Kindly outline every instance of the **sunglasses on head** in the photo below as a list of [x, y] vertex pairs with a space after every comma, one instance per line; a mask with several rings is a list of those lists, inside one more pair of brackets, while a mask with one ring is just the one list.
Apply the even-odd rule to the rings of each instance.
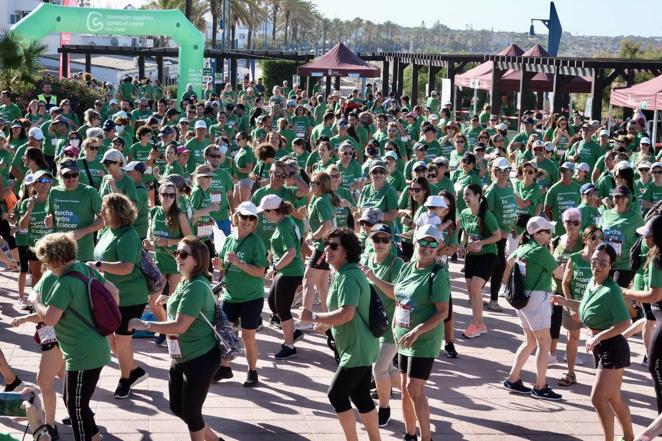
[[66, 173], [62, 174], [63, 179], [75, 179], [79, 177], [79, 173], [75, 172], [73, 173]]
[[174, 252], [173, 250], [173, 255], [178, 258], [180, 258], [183, 260], [184, 260], [193, 254], [186, 250], [175, 250]]
[[376, 244], [386, 244], [390, 243], [391, 240], [390, 237], [382, 237], [374, 236], [370, 239]]
[[336, 242], [325, 241], [324, 244], [325, 247], [329, 247], [330, 249], [335, 251], [336, 250], [339, 248], [340, 244]]
[[428, 240], [422, 239], [417, 242], [419, 246], [420, 247], [434, 249], [438, 248], [438, 242], [433, 240]]
[[174, 199], [176, 195], [176, 193], [162, 192], [163, 193], [159, 193], [161, 197], [162, 198], [172, 198]]

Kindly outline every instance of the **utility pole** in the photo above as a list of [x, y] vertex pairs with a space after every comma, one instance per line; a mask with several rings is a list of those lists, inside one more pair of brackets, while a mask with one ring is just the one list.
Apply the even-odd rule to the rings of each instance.
[[185, 15], [188, 20], [191, 21], [192, 9], [192, 1], [194, 0], [186, 0], [185, 5]]

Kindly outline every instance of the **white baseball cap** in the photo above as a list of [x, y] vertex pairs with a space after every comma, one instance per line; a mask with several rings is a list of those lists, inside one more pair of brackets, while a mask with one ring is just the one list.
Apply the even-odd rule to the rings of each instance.
[[590, 168], [589, 164], [585, 163], [580, 163], [578, 166], [578, 171], [589, 172], [590, 170]]
[[432, 195], [426, 199], [426, 200], [424, 204], [426, 207], [441, 208], [448, 208], [448, 206], [445, 200], [442, 196]]
[[548, 220], [543, 217], [539, 216], [532, 216], [528, 221], [526, 226], [527, 232], [530, 236], [542, 230], [552, 230], [553, 228], [552, 224]]
[[609, 137], [610, 135], [609, 136], [609, 131], [604, 129], [600, 131], [599, 134], [600, 137]]
[[437, 242], [443, 242], [443, 237], [439, 230], [434, 225], [427, 224], [419, 228], [417, 228], [414, 239], [417, 241], [424, 238], [429, 237], [433, 238]]
[[500, 158], [495, 159], [492, 165], [494, 168], [505, 169], [510, 169], [513, 167], [507, 159], [503, 157], [498, 157]]
[[44, 140], [44, 135], [41, 129], [37, 127], [34, 127], [30, 129], [28, 133], [28, 137], [35, 139], [39, 141]]
[[507, 131], [508, 129], [508, 128], [507, 124], [503, 123], [501, 123], [496, 126], [496, 129], [504, 131]]
[[646, 144], [651, 145], [651, 141], [650, 138], [646, 137], [642, 137], [640, 141], [640, 144]]
[[636, 229], [636, 232], [640, 235], [644, 237], [653, 235], [653, 220], [651, 217], [646, 223], [646, 224]]
[[245, 201], [238, 205], [236, 211], [240, 214], [246, 216], [252, 216], [257, 217], [258, 213], [257, 212], [257, 208], [253, 203], [249, 201]]
[[207, 129], [207, 125], [205, 121], [203, 120], [199, 120], [195, 122], [194, 129]]
[[263, 197], [262, 198], [258, 207], [257, 208], [258, 213], [262, 212], [265, 210], [271, 210], [278, 209], [282, 202], [282, 198], [274, 194], [270, 194]]
[[396, 161], [398, 160], [398, 156], [396, 152], [394, 151], [386, 151], [383, 159], [386, 160], [387, 158], [391, 158], [395, 160]]
[[108, 150], [104, 153], [101, 163], [102, 162], [107, 161], [116, 162], [122, 164], [124, 164], [124, 158], [123, 154], [119, 150], [112, 148]]

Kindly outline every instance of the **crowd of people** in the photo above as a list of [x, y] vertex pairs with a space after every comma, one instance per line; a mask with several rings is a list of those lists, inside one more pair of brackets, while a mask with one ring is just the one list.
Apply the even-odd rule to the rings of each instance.
[[[432, 440], [426, 389], [437, 356], [459, 357], [452, 303], [461, 300], [451, 291], [449, 262], [461, 262], [472, 316], [462, 334], [468, 341], [489, 333], [483, 311], [502, 312], [504, 293], [516, 274], [528, 301], [517, 311], [523, 338], [502, 388], [543, 400], [562, 400], [560, 389], [575, 385], [582, 328], [589, 336], [584, 347], [593, 354], [596, 371], [591, 397], [607, 441], [614, 440], [614, 417], [619, 421], [625, 441], [635, 440], [630, 414], [620, 390], [624, 369], [631, 365], [628, 338], [642, 333], [658, 407], [662, 412], [662, 334], [655, 320], [662, 320], [662, 155], [646, 131], [646, 117], [639, 112], [616, 129], [578, 114], [527, 111], [516, 132], [488, 107], [464, 120], [434, 90], [424, 102], [383, 94], [371, 84], [348, 95], [310, 93], [285, 81], [268, 92], [262, 82], [245, 79], [237, 91], [227, 82], [218, 94], [210, 84], [199, 97], [189, 85], [177, 101], [161, 96], [149, 82], [126, 78], [116, 88], [104, 84], [104, 95], [89, 109], [75, 109], [46, 83], [39, 97], [21, 109], [10, 90], [0, 92], [0, 233], [7, 249], [0, 259], [9, 270], [19, 271], [16, 308], [26, 313], [12, 320], [12, 327], [34, 322], [42, 355], [37, 375], [48, 436], [57, 441], [55, 377], [64, 379], [63, 397], [76, 440], [102, 439], [89, 405], [104, 367], [114, 355], [120, 368], [114, 399], [126, 399], [149, 375], [133, 358], [132, 337], [137, 331], [154, 333], [157, 345], [165, 345], [172, 360], [169, 375], [170, 410], [187, 425], [191, 440], [222, 440], [205, 422], [201, 411], [211, 383], [231, 379], [238, 364], [221, 355], [213, 327], [217, 303], [240, 337], [246, 354], [244, 387], [259, 387], [257, 333], [263, 325], [282, 330], [282, 344], [266, 357], [284, 361], [297, 356], [296, 344], [309, 332], [323, 333], [338, 365], [327, 395], [348, 441], [358, 440], [354, 404], [371, 441], [380, 440], [380, 428], [389, 425], [392, 388], [401, 390], [406, 440]], [[99, 334], [87, 294], [93, 280], [116, 299], [122, 319], [109, 336]], [[567, 330], [567, 373], [553, 382], [547, 377], [547, 365], [555, 363], [561, 328]], [[6, 392], [17, 389], [22, 382], [1, 357]], [[525, 362], [535, 350], [535, 381], [529, 386], [522, 381]], [[375, 331], [375, 307], [381, 305], [387, 316], [387, 332]], [[162, 282], [153, 284], [143, 264], [153, 258]], [[637, 440], [653, 439], [661, 423], [655, 422]], [[482, 298], [489, 281], [489, 301]]]

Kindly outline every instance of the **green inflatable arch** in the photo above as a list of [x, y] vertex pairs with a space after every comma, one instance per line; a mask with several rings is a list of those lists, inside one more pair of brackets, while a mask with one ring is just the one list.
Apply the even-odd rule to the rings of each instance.
[[202, 97], [202, 72], [204, 52], [204, 37], [178, 9], [168, 10], [133, 10], [69, 7], [43, 3], [11, 28], [29, 39], [41, 39], [51, 33], [69, 32], [90, 34], [131, 36], [136, 35], [165, 35], [173, 38], [179, 44], [179, 63], [178, 94], [180, 99], [185, 91], [187, 83], [191, 83], [198, 97]]

